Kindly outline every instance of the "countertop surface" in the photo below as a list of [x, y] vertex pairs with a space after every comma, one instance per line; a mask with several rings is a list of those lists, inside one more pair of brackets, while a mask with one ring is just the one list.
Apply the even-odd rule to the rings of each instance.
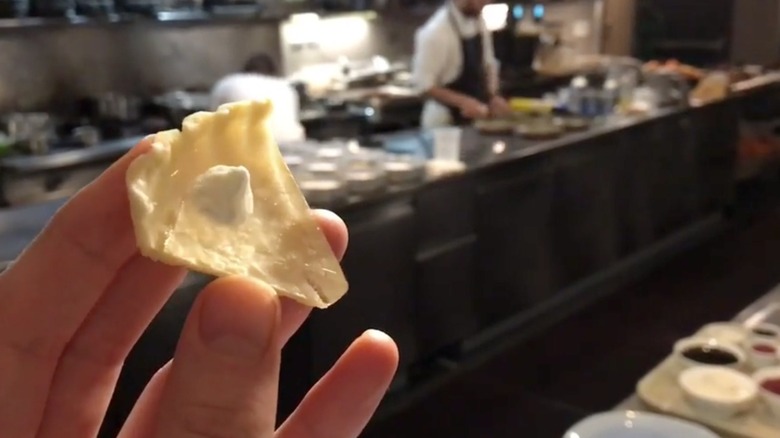
[[[595, 127], [587, 131], [569, 134], [554, 140], [544, 141], [530, 141], [514, 136], [483, 136], [470, 127], [464, 130], [462, 143], [463, 147], [462, 154], [468, 173], [497, 163], [517, 160], [567, 146], [642, 122], [648, 118], [634, 119], [616, 120], [599, 127]], [[67, 200], [63, 199], [28, 206], [3, 209], [0, 213], [0, 260], [13, 260], [42, 228], [52, 215]], [[388, 198], [411, 193], [420, 186], [399, 192], [387, 193], [370, 199], [354, 201], [350, 207], [354, 207], [364, 202], [381, 202]], [[414, 131], [388, 135], [381, 137], [386, 141], [402, 140], [406, 138], [414, 138], [418, 141], [425, 141], [420, 131]], [[127, 150], [142, 138], [133, 138], [110, 145], [109, 152], [120, 153]], [[28, 157], [21, 157], [14, 162], [17, 167], [36, 166], [35, 162], [27, 160]], [[505, 145], [499, 154], [493, 145], [499, 142]], [[649, 118], [661, 117], [671, 111], [664, 111]], [[103, 147], [94, 149], [97, 153]]]

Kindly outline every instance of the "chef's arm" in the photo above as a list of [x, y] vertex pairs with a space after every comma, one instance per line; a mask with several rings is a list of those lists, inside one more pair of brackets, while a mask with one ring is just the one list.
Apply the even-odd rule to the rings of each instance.
[[475, 105], [475, 103], [480, 103], [485, 104], [488, 102], [481, 102], [465, 94], [440, 86], [434, 86], [427, 91], [426, 95], [429, 97], [446, 106], [457, 108], [462, 110], [467, 107]]

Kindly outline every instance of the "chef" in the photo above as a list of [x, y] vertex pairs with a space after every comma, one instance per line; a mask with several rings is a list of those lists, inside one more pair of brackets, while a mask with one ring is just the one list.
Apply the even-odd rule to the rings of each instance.
[[246, 63], [242, 72], [231, 74], [223, 78], [212, 88], [211, 95], [212, 107], [215, 109], [222, 104], [248, 100], [262, 100], [269, 99], [273, 104], [274, 109], [270, 117], [269, 126], [276, 142], [283, 143], [301, 141], [305, 139], [305, 131], [299, 120], [299, 97], [293, 86], [287, 81], [277, 76], [277, 69], [272, 59], [267, 54], [262, 53], [252, 56]]
[[485, 26], [481, 13], [488, 0], [448, 0], [417, 32], [415, 38], [415, 51], [413, 61], [413, 77], [418, 89], [429, 98], [423, 109], [421, 124], [424, 128], [466, 123], [471, 120], [508, 114], [509, 110], [506, 100], [498, 94], [498, 63], [494, 54], [492, 36]]

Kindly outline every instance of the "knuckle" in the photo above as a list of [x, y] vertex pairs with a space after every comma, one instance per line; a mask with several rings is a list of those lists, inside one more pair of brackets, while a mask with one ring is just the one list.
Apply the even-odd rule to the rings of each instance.
[[244, 409], [211, 403], [190, 403], [177, 408], [173, 420], [186, 437], [191, 438], [256, 438], [261, 433], [252, 420], [252, 416]]
[[59, 336], [33, 335], [28, 335], [26, 339], [10, 339], [5, 342], [4, 349], [14, 356], [28, 360], [45, 363], [52, 363], [56, 364], [59, 360], [67, 344], [67, 339], [64, 339]]

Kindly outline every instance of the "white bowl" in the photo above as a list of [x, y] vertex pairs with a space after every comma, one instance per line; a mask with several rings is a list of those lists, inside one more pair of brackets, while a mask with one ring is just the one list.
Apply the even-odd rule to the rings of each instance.
[[[675, 343], [674, 348], [674, 356], [682, 369], [685, 369], [696, 366], [709, 365], [718, 365], [738, 370], [743, 368], [747, 361], [747, 357], [743, 351], [739, 346], [712, 338], [693, 337], [682, 339]], [[737, 359], [735, 363], [722, 365], [718, 364], [712, 364], [700, 362], [685, 357], [683, 353], [688, 349], [695, 347], [706, 347], [717, 348], [728, 352], [734, 355]]]
[[[754, 338], [745, 343], [745, 350], [748, 360], [754, 369], [759, 369], [774, 366], [778, 364], [778, 356], [780, 353], [780, 343], [770, 340], [758, 339]], [[755, 348], [759, 346], [766, 346], [771, 348], [771, 351], [760, 351]]]
[[729, 368], [717, 366], [696, 366], [683, 371], [678, 378], [678, 382], [686, 398], [693, 408], [703, 415], [715, 418], [729, 418], [752, 408], [758, 397], [759, 390], [758, 385], [751, 377]]
[[769, 408], [775, 418], [780, 419], [780, 395], [774, 393], [769, 391], [760, 385], [766, 380], [771, 379], [780, 379], [780, 366], [767, 368], [762, 369], [753, 374], [753, 379], [759, 387], [759, 393], [761, 398]]
[[690, 422], [662, 415], [635, 411], [617, 411], [596, 414], [586, 418], [574, 425], [565, 433], [563, 438], [615, 438], [638, 437], [675, 438], [718, 438], [715, 434], [700, 426]]

